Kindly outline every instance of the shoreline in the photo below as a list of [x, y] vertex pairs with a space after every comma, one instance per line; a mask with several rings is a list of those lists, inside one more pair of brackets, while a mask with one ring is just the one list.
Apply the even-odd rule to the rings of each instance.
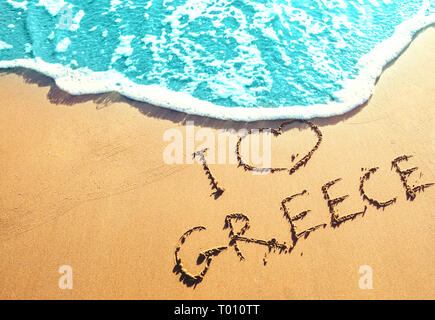
[[[198, 99], [186, 93], [177, 92], [155, 85], [140, 85], [135, 83], [116, 71], [95, 72], [84, 68], [73, 70], [60, 64], [50, 64], [38, 58], [30, 59], [17, 59], [9, 61], [0, 61], [0, 69], [27, 68], [53, 78], [59, 88], [73, 95], [101, 94], [115, 92], [129, 99], [154, 105], [171, 110], [222, 120], [226, 120], [252, 122], [269, 120], [325, 118], [344, 114], [368, 102], [372, 95], [376, 84], [385, 69], [403, 53], [421, 32], [435, 25], [435, 14], [424, 16], [425, 9], [422, 9], [419, 14], [397, 26], [393, 35], [377, 45], [368, 53], [361, 57], [357, 65], [365, 65], [355, 79], [348, 79], [343, 85], [343, 89], [332, 94], [335, 101], [325, 104], [317, 104], [305, 106], [284, 106], [277, 108], [260, 107], [256, 108], [234, 107], [224, 107]], [[89, 83], [94, 88], [92, 92], [88, 91]], [[389, 54], [385, 54], [388, 50]]]
[[[251, 120], [245, 119], [222, 118], [194, 113], [186, 113], [186, 110], [179, 110], [153, 104], [148, 102], [135, 99], [116, 91], [111, 91], [99, 93], [95, 93], [71, 94], [58, 86], [55, 79], [49, 75], [34, 69], [20, 66], [14, 67], [0, 67], [0, 75], [5, 74], [16, 74], [24, 77], [26, 83], [34, 83], [40, 86], [50, 86], [51, 90], [48, 96], [51, 102], [70, 105], [91, 100], [101, 107], [114, 102], [125, 102], [139, 109], [149, 109], [143, 112], [149, 116], [169, 119], [173, 118], [178, 119], [189, 119], [201, 125], [213, 123], [219, 124], [217, 126], [211, 125], [217, 128], [227, 123], [233, 123], [235, 127], [255, 127], [259, 124], [270, 123], [271, 128], [278, 123], [286, 120], [295, 119], [307, 120], [320, 119], [330, 120], [350, 117], [369, 103], [376, 88], [376, 85], [383, 74], [387, 70], [404, 54], [412, 43], [423, 33], [428, 30], [435, 30], [435, 22], [426, 25], [412, 34], [412, 39], [408, 42], [382, 66], [382, 70], [375, 78], [373, 86], [367, 99], [343, 112], [334, 113], [330, 115], [310, 116], [299, 118], [297, 117], [293, 118], [284, 116], [276, 118], [263, 118]], [[221, 108], [223, 111], [229, 108], [212, 105]], [[267, 107], [265, 111], [269, 111]]]
[[[225, 192], [217, 199], [210, 196], [212, 191], [201, 164], [164, 164], [162, 153], [168, 143], [162, 139], [167, 130], [179, 130], [186, 141], [186, 122], [194, 121], [195, 134], [206, 127], [217, 135], [218, 129], [267, 127], [278, 129], [283, 120], [248, 122], [225, 121], [185, 114], [133, 101], [116, 93], [94, 95], [72, 96], [59, 89], [52, 79], [24, 69], [0, 73], [0, 166], [2, 173], [0, 185], [0, 297], [4, 299], [432, 299], [434, 254], [433, 185], [409, 200], [400, 174], [392, 166], [393, 160], [406, 154], [414, 157], [398, 163], [401, 170], [418, 167], [407, 179], [411, 187], [435, 182], [434, 114], [435, 88], [435, 28], [431, 27], [422, 32], [396, 61], [385, 69], [367, 103], [343, 115], [311, 120], [322, 134], [321, 142], [307, 163], [291, 175], [284, 171], [257, 177], [234, 164], [210, 164], [210, 170]], [[228, 248], [214, 257], [205, 277], [196, 287], [187, 287], [173, 269], [177, 266], [174, 254], [184, 233], [196, 227], [205, 227], [205, 231], [192, 233], [182, 246], [179, 255], [185, 269], [192, 274], [202, 272], [204, 265], [196, 265], [198, 253], [208, 249], [229, 246], [228, 228], [223, 230], [227, 216], [238, 212], [249, 218], [249, 228], [243, 236], [259, 243], [241, 240], [238, 246], [246, 260], [241, 261], [233, 248]], [[285, 130], [272, 141], [273, 167], [286, 166], [290, 154], [297, 155], [294, 165], [316, 145], [316, 135], [302, 124]], [[322, 224], [328, 227], [315, 229], [306, 239], [302, 237], [291, 253], [269, 252], [267, 246], [291, 242], [286, 212], [291, 215], [311, 209], [304, 219], [294, 223], [300, 232]], [[324, 189], [332, 199], [348, 195], [334, 210], [340, 218], [367, 208], [365, 214], [334, 227]], [[65, 291], [59, 288], [59, 268], [65, 265], [73, 267], [74, 289]], [[359, 288], [361, 266], [370, 266], [373, 270], [373, 289], [365, 290]], [[378, 208], [361, 194], [360, 182], [370, 172], [363, 185], [365, 196], [383, 203], [396, 198], [385, 207]], [[202, 142], [195, 139], [195, 149]]]

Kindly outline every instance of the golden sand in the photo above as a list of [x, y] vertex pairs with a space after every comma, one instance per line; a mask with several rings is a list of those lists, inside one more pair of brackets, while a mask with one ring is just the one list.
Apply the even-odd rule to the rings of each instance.
[[[434, 298], [434, 217], [435, 167], [434, 130], [435, 76], [435, 30], [433, 26], [421, 33], [399, 59], [384, 71], [368, 103], [342, 116], [294, 123], [278, 130], [283, 121], [267, 121], [246, 124], [191, 116], [128, 100], [116, 94], [70, 96], [56, 87], [52, 80], [28, 70], [3, 71], [0, 75], [0, 299], [130, 298], [135, 299], [344, 299]], [[163, 140], [164, 131], [175, 128], [185, 134], [185, 121], [194, 121], [196, 130], [209, 127], [215, 132], [222, 128], [274, 128], [281, 133], [272, 139], [273, 168], [287, 168], [265, 175], [253, 175], [249, 167], [205, 163], [167, 165], [161, 156], [168, 143]], [[59, 289], [59, 266], [70, 265], [73, 271], [73, 290]], [[373, 289], [360, 289], [361, 266], [369, 266], [373, 272]], [[210, 196], [221, 188], [218, 196]]]

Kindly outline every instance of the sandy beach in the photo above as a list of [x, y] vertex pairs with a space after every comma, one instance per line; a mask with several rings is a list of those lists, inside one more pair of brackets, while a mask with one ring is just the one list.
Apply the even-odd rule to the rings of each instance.
[[[435, 197], [435, 147], [435, 27], [430, 27], [419, 34], [399, 58], [388, 66], [380, 78], [369, 102], [342, 116], [299, 122], [283, 127], [278, 136], [272, 138], [272, 166], [288, 169], [264, 175], [255, 175], [236, 164], [208, 164], [212, 177], [224, 191], [216, 200], [202, 163], [185, 163], [192, 156], [185, 147], [182, 164], [166, 164], [162, 156], [169, 142], [163, 140], [166, 130], [178, 130], [186, 141], [186, 124], [193, 121], [195, 133], [202, 129], [209, 129], [217, 135], [219, 129], [279, 128], [285, 120], [243, 123], [192, 116], [130, 100], [115, 93], [96, 95], [72, 96], [59, 89], [51, 79], [30, 70], [0, 70], [0, 298], [5, 299], [433, 299], [435, 290], [434, 257]], [[72, 267], [72, 290], [59, 288], [59, 268], [65, 265]], [[360, 282], [366, 265], [372, 270], [373, 289], [361, 289]], [[190, 286], [185, 273], [198, 276], [208, 262], [209, 267], [202, 281]], [[292, 239], [291, 225], [296, 226], [298, 239], [293, 249], [288, 252]], [[190, 234], [184, 243], [179, 243], [180, 237], [194, 227], [201, 227]], [[242, 240], [231, 243], [229, 235], [231, 228]], [[304, 218], [291, 221], [285, 216], [294, 216], [305, 211]], [[205, 260], [197, 264], [198, 253], [206, 251]], [[305, 161], [295, 171], [288, 173], [300, 161]], [[175, 255], [177, 248], [182, 267], [177, 263]], [[303, 159], [317, 145], [307, 161]], [[202, 145], [196, 141], [195, 152]], [[249, 220], [249, 229], [242, 230]], [[228, 151], [234, 155], [234, 145]], [[285, 243], [286, 249], [278, 250]]]

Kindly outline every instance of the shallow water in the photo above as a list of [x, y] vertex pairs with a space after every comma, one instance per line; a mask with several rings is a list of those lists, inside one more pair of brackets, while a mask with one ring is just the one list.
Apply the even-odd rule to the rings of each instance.
[[341, 114], [366, 101], [372, 92], [375, 80], [384, 65], [397, 55], [412, 39], [412, 34], [435, 21], [435, 1], [413, 0], [262, 0], [140, 0], [124, 1], [118, 0], [68, 1], [42, 0], [30, 1], [0, 0], [0, 67], [22, 66], [38, 70], [54, 78], [61, 88], [73, 94], [117, 91], [130, 97], [173, 109], [220, 118], [251, 120], [292, 117], [303, 118]]

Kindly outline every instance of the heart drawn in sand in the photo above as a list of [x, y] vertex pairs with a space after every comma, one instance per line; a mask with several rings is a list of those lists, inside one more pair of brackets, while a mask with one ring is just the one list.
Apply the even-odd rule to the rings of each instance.
[[247, 135], [240, 137], [237, 143], [236, 150], [238, 165], [243, 167], [247, 171], [252, 171], [262, 173], [270, 172], [272, 173], [282, 171], [288, 171], [290, 175], [292, 174], [302, 166], [306, 165], [314, 153], [320, 145], [322, 140], [322, 134], [318, 127], [312, 123], [308, 121], [304, 120], [294, 120], [282, 123], [278, 129], [262, 128], [254, 130], [259, 133], [265, 131], [269, 131], [276, 137], [280, 136], [283, 132], [283, 128], [295, 122], [299, 122], [307, 124], [310, 128], [317, 136], [317, 141], [313, 148], [301, 159], [295, 164], [292, 167], [286, 168], [273, 167], [269, 168], [261, 168], [249, 165], [244, 162], [240, 153], [240, 147], [242, 140], [249, 135], [253, 133], [252, 130], [248, 130]]

